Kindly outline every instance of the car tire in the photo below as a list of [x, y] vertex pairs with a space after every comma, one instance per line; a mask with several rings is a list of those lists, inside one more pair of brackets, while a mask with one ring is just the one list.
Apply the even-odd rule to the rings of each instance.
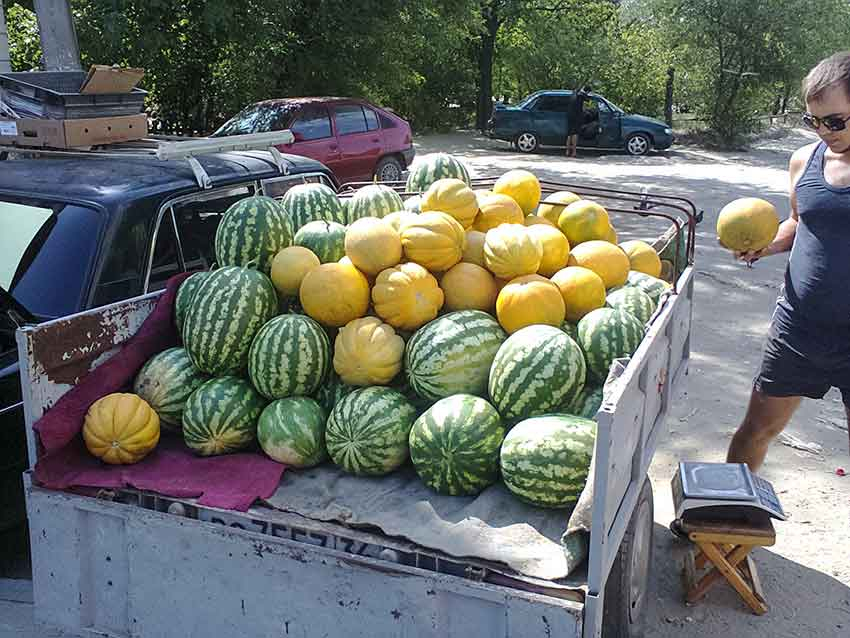
[[635, 508], [606, 582], [603, 603], [602, 638], [644, 638], [647, 602], [649, 598], [649, 574], [652, 563], [654, 522], [654, 510], [652, 484], [647, 476], [642, 486]]
[[402, 175], [404, 168], [402, 162], [395, 157], [391, 156], [385, 156], [377, 163], [373, 176], [374, 180], [378, 182], [398, 182], [402, 180]]
[[528, 131], [524, 131], [516, 136], [514, 139], [514, 144], [518, 151], [525, 153], [533, 153], [539, 148], [539, 141], [537, 136], [535, 133]]
[[636, 133], [631, 135], [626, 139], [625, 146], [627, 153], [633, 156], [642, 156], [648, 154], [652, 147], [652, 143], [650, 137], [643, 133]]

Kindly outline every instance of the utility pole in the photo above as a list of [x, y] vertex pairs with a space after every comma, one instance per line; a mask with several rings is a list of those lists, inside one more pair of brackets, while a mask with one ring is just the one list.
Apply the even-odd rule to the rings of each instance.
[[34, 0], [34, 7], [38, 18], [40, 37], [42, 47], [45, 71], [77, 71], [81, 70], [80, 54], [69, 0]]
[[12, 72], [11, 71], [10, 48], [8, 38], [8, 31], [6, 23], [3, 4], [3, 0], [0, 0], [0, 73]]

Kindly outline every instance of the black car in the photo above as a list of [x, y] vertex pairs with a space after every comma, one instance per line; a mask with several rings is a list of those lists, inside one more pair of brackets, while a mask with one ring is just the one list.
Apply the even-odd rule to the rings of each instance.
[[294, 184], [310, 181], [323, 182], [336, 190], [338, 184], [330, 171], [319, 162], [299, 156], [282, 155], [280, 165], [268, 151], [202, 154], [195, 159], [210, 180], [204, 186], [188, 161], [141, 157], [101, 156], [97, 154], [79, 154], [79, 159], [11, 159], [0, 162], [0, 229], [0, 357], [0, 531], [23, 521], [21, 477], [27, 458], [15, 331], [20, 322], [37, 323], [161, 289], [173, 274], [212, 266], [214, 237], [221, 215], [233, 202], [257, 192], [279, 198]]

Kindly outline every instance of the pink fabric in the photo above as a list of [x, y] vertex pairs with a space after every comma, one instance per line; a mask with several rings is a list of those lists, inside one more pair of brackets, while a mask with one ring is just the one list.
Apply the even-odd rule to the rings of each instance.
[[163, 433], [156, 450], [136, 465], [110, 466], [91, 456], [83, 443], [81, 433], [85, 414], [92, 403], [105, 395], [128, 389], [141, 366], [153, 355], [180, 343], [173, 322], [173, 307], [177, 289], [189, 273], [171, 278], [152, 313], [143, 323], [138, 332], [125, 343], [120, 352], [88, 374], [33, 425], [45, 450], [36, 463], [34, 477], [37, 484], [50, 489], [131, 487], [179, 498], [198, 498], [201, 505], [244, 511], [258, 498], [269, 498], [278, 486], [285, 467], [257, 452], [203, 458], [194, 455], [179, 436]]

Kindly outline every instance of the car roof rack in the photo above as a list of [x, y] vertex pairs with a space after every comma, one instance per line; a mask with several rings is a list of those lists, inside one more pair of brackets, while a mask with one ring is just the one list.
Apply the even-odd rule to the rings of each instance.
[[286, 130], [211, 138], [201, 138], [166, 136], [153, 136], [134, 141], [111, 144], [104, 147], [90, 150], [76, 149], [50, 149], [30, 147], [0, 146], [0, 151], [42, 156], [81, 158], [90, 157], [94, 158], [115, 157], [119, 158], [138, 157], [149, 158], [153, 155], [160, 160], [187, 160], [200, 187], [204, 189], [212, 189], [212, 180], [197, 158], [206, 154], [256, 150], [265, 150], [270, 152], [274, 163], [281, 174], [285, 175], [289, 174], [289, 165], [275, 145], [294, 143], [294, 136], [290, 130]]

